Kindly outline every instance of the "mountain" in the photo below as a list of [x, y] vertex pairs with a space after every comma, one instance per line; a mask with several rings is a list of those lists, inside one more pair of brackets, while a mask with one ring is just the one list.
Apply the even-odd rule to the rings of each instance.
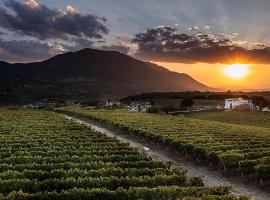
[[10, 64], [6, 62], [0, 61], [0, 101], [9, 103], [37, 101], [43, 99], [86, 99], [107, 97], [114, 96], [123, 96], [145, 92], [166, 91], [192, 91], [196, 90], [203, 91], [212, 89], [195, 80], [186, 74], [173, 72], [152, 63], [141, 61], [115, 51], [105, 51], [87, 48], [76, 52], [70, 52], [57, 55], [45, 61], [25, 64], [20, 63]]

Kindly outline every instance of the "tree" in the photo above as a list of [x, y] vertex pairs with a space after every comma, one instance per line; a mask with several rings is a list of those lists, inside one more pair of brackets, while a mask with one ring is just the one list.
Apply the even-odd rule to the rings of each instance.
[[98, 105], [98, 101], [96, 100], [90, 100], [86, 101], [82, 101], [81, 104], [83, 106], [97, 106]]
[[192, 98], [184, 98], [181, 102], [181, 107], [192, 107], [194, 104], [194, 102]]
[[261, 108], [265, 107], [270, 105], [270, 103], [267, 99], [262, 96], [254, 96], [250, 98], [252, 99], [252, 101], [255, 105], [260, 107]]
[[159, 113], [159, 109], [156, 107], [152, 107], [148, 109], [147, 112], [148, 113], [152, 113], [156, 114]]

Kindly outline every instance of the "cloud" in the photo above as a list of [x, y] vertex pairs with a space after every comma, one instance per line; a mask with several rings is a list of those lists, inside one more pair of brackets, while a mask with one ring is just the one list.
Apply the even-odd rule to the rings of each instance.
[[239, 33], [235, 32], [233, 32], [232, 35], [237, 36], [239, 36]]
[[98, 49], [109, 51], [117, 51], [124, 54], [128, 54], [128, 53], [130, 49], [130, 47], [122, 44], [118, 44], [118, 45], [102, 46]]
[[16, 0], [4, 0], [5, 9], [0, 7], [0, 26], [8, 30], [21, 34], [38, 38], [42, 40], [49, 39], [68, 39], [72, 36], [78, 37], [97, 38], [102, 38], [103, 34], [107, 34], [109, 30], [104, 24], [106, 20], [105, 18], [101, 18], [94, 15], [89, 14], [83, 15], [79, 13], [76, 9], [71, 6], [67, 6], [66, 11], [62, 11], [57, 9], [53, 9], [46, 6], [47, 5], [40, 4], [33, 0], [28, 0], [24, 3], [20, 2]]
[[26, 3], [29, 7], [34, 8], [36, 8], [40, 5], [34, 0], [30, 0], [26, 1]]
[[[188, 30], [189, 31], [199, 30], [199, 27], [196, 25], [192, 27], [189, 27]], [[210, 27], [209, 26], [209, 28], [210, 28]]]
[[37, 61], [48, 58], [52, 56], [57, 54], [62, 53], [65, 51], [64, 47], [60, 44], [54, 43], [50, 43], [42, 42], [34, 40], [15, 40], [7, 41], [0, 39], [0, 60], [3, 60], [11, 62], [30, 62]]
[[6, 40], [0, 39], [0, 59], [12, 62], [27, 62], [43, 60], [62, 52], [67, 51], [75, 51], [91, 47], [94, 43], [96, 41], [104, 40], [103, 36], [109, 33], [109, 29], [105, 26], [106, 19], [94, 15], [88, 14], [83, 15], [75, 8], [69, 5], [67, 6], [65, 11], [58, 10], [39, 3], [34, 0], [19, 1], [17, 0], [4, 0], [3, 3], [4, 7], [0, 7], [0, 27], [8, 33], [14, 33], [18, 36], [28, 36], [21, 40], [9, 38], [9, 42], [7, 39], [6, 34], [1, 32], [0, 33]]
[[66, 9], [67, 11], [67, 13], [71, 14], [75, 14], [79, 13], [75, 8], [69, 5], [68, 5]]
[[91, 48], [93, 46], [94, 42], [88, 39], [82, 38], [75, 38], [72, 40], [72, 44], [70, 45], [65, 45], [65, 49], [68, 51], [76, 51], [80, 50], [84, 48]]
[[[136, 34], [132, 42], [138, 45], [138, 49], [135, 56], [145, 60], [171, 62], [194, 63], [200, 62], [211, 63], [233, 63], [237, 62], [248, 63], [270, 63], [270, 48], [266, 47], [261, 44], [259, 46], [264, 48], [252, 48], [252, 49], [241, 46], [245, 44], [245, 41], [232, 40], [233, 37], [227, 34], [220, 33], [216, 36], [211, 34], [204, 34], [200, 32], [196, 34], [178, 33], [174, 27], [166, 26], [160, 26], [156, 28], [148, 29], [141, 33]], [[234, 33], [230, 35], [237, 36]]]

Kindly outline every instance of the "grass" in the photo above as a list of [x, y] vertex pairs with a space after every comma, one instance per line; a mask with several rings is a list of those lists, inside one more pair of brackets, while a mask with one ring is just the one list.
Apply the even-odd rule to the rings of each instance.
[[246, 125], [270, 128], [270, 114], [268, 113], [248, 112], [232, 112], [234, 111], [228, 112], [224, 112], [211, 111], [207, 112], [203, 112], [191, 113], [184, 115], [189, 118], [207, 120], [221, 122], [229, 124], [233, 124]]

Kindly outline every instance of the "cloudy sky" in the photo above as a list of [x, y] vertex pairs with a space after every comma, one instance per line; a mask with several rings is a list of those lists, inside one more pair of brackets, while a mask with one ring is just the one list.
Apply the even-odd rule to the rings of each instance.
[[[75, 51], [87, 47], [108, 50], [116, 50], [144, 60], [155, 62], [175, 71], [188, 73], [200, 81], [211, 86], [255, 87], [265, 88], [270, 87], [264, 76], [270, 73], [270, 27], [270, 0], [172, 0], [168, 1], [158, 0], [38, 0], [0, 0], [0, 60], [11, 62], [30, 62], [43, 60], [57, 54], [69, 51]], [[233, 79], [221, 73], [225, 65], [235, 64], [236, 63], [244, 63], [249, 65], [250, 76], [240, 79]], [[218, 75], [224, 79], [213, 79]]]

